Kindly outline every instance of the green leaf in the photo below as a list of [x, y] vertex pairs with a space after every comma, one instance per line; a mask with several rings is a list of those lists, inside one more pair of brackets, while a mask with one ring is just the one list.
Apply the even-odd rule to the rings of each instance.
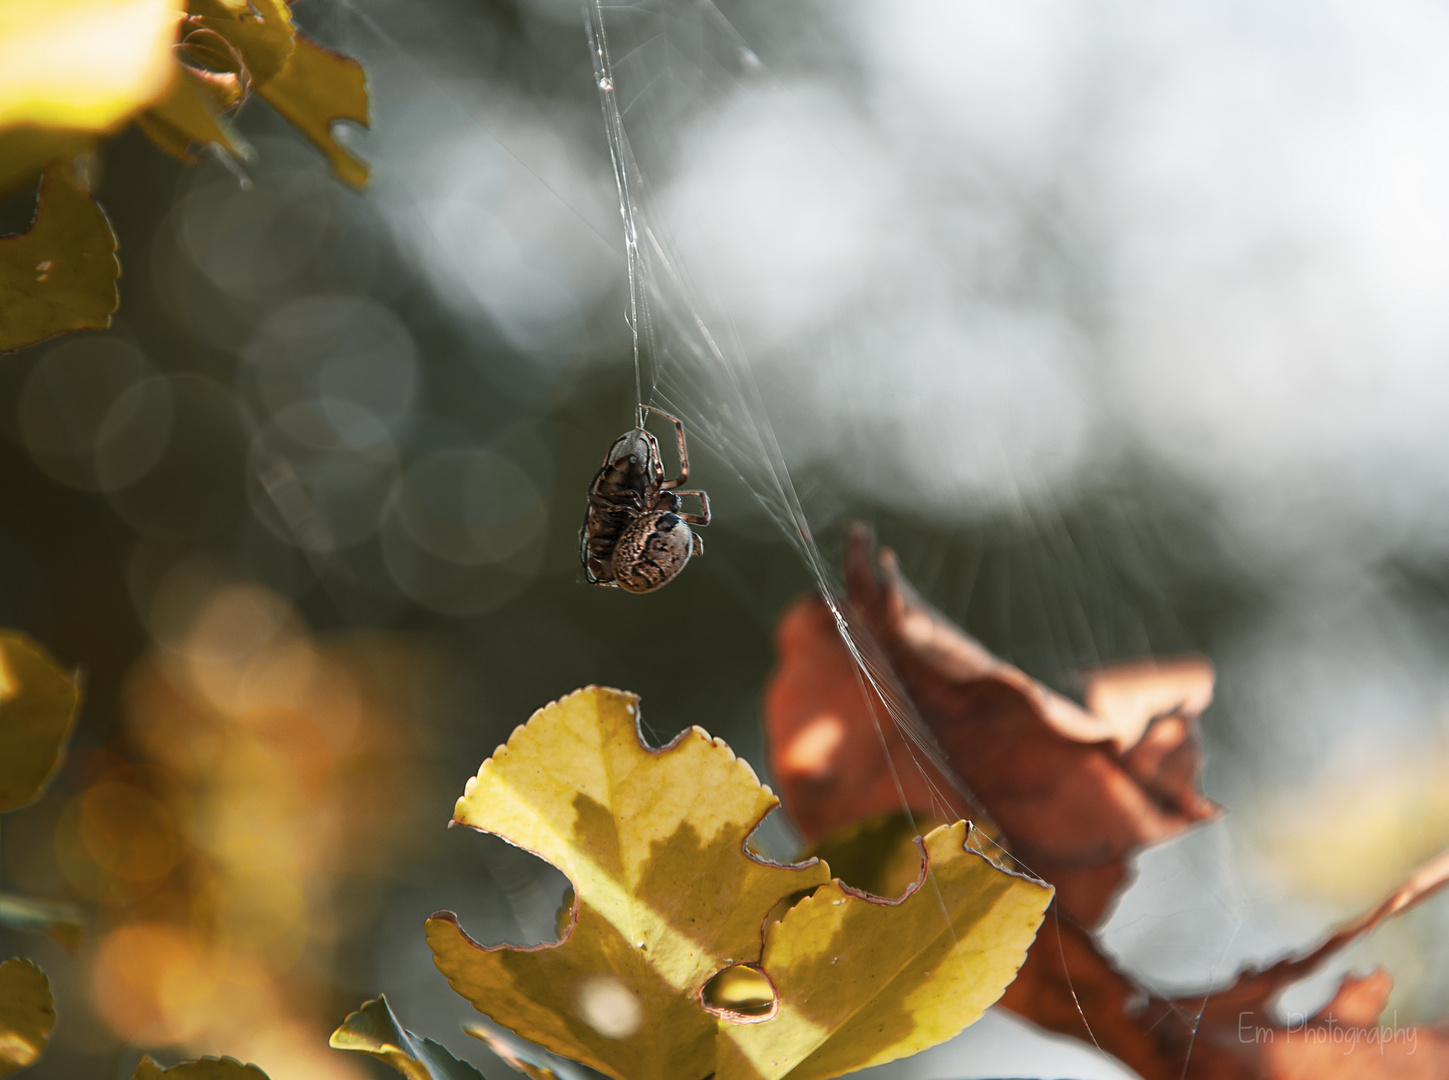
[[[37, 799], [57, 767], [79, 706], [80, 690], [77, 679], [65, 672], [40, 646], [21, 633], [0, 631], [0, 813], [16, 810]], [[0, 311], [5, 303], [0, 289]]]
[[[713, 1073], [723, 1080], [819, 1080], [914, 1052], [955, 1035], [1000, 996], [1022, 963], [1052, 894], [1048, 886], [1004, 871], [967, 845], [972, 828], [964, 821], [932, 831], [919, 850], [916, 880], [900, 900], [887, 900], [831, 882], [822, 862], [780, 867], [752, 856], [745, 841], [778, 802], [724, 743], [693, 727], [660, 752], [648, 749], [639, 738], [636, 696], [589, 687], [540, 710], [485, 762], [455, 807], [454, 823], [493, 833], [548, 860], [568, 877], [576, 894], [563, 941], [529, 948], [479, 946], [443, 911], [426, 923], [437, 967], [479, 1011], [528, 1041], [624, 1080], [699, 1080]], [[773, 924], [773, 913], [791, 899], [797, 901]]]
[[328, 1044], [334, 1048], [364, 1053], [380, 1060], [411, 1080], [483, 1080], [482, 1074], [470, 1064], [458, 1060], [445, 1048], [431, 1039], [421, 1038], [401, 1028], [383, 996], [379, 996], [348, 1016], [344, 1022], [330, 1037]]
[[15, 958], [0, 963], [0, 1077], [6, 1076], [33, 1063], [43, 1051], [56, 1021], [56, 1015], [48, 981], [39, 968], [28, 960]]
[[149, 1056], [144, 1056], [132, 1074], [132, 1080], [157, 1080], [162, 1077], [169, 1077], [173, 1080], [268, 1080], [267, 1074], [253, 1064], [246, 1064], [229, 1057], [206, 1057], [178, 1064], [164, 1069]]
[[0, 892], [0, 925], [17, 930], [44, 933], [68, 949], [77, 948], [83, 942], [85, 934], [81, 913], [74, 905], [37, 900], [12, 893]]

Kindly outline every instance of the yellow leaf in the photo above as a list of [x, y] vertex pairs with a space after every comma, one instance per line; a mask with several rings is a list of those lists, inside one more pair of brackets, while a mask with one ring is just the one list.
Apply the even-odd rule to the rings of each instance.
[[537, 712], [482, 767], [455, 808], [454, 822], [496, 834], [543, 857], [569, 877], [576, 895], [569, 934], [562, 942], [533, 949], [481, 948], [464, 935], [450, 912], [429, 919], [426, 932], [438, 966], [457, 990], [487, 1016], [531, 1041], [624, 1080], [700, 1079], [713, 1070], [716, 1021], [697, 1001], [706, 981], [724, 966], [760, 959], [762, 920], [787, 895], [825, 883], [829, 874], [819, 864], [787, 869], [747, 854], [744, 840], [778, 802], [728, 747], [695, 727], [660, 752], [649, 751], [636, 734], [637, 697], [617, 691], [588, 687]]
[[80, 130], [47, 128], [36, 125], [24, 124], [0, 131], [0, 195], [22, 185], [34, 186], [38, 175], [51, 163], [71, 159], [87, 151], [96, 143], [96, 133]]
[[330, 1038], [328, 1044], [334, 1048], [365, 1053], [382, 1061], [410, 1080], [484, 1080], [481, 1073], [469, 1064], [458, 1060], [445, 1048], [431, 1039], [421, 1038], [401, 1028], [384, 997], [380, 996], [349, 1016]]
[[[0, 813], [19, 809], [37, 798], [56, 768], [80, 703], [79, 682], [60, 668], [46, 652], [24, 635], [11, 631], [0, 633]], [[6, 302], [0, 297], [0, 311]]]
[[254, 1065], [242, 1063], [230, 1057], [205, 1057], [197, 1060], [185, 1062], [164, 1069], [148, 1056], [144, 1056], [132, 1074], [132, 1080], [156, 1080], [161, 1077], [170, 1077], [174, 1080], [268, 1080], [267, 1074]]
[[[792, 1073], [813, 1080], [899, 1056], [948, 1038], [978, 1017], [1015, 976], [1052, 893], [1048, 886], [1004, 872], [964, 845], [970, 828], [964, 823], [936, 830], [928, 837], [916, 887], [894, 903], [830, 883], [824, 863], [779, 867], [750, 855], [745, 839], [778, 801], [722, 743], [693, 727], [660, 752], [647, 749], [638, 737], [636, 696], [589, 687], [539, 711], [482, 765], [455, 809], [454, 822], [492, 833], [543, 857], [567, 875], [576, 894], [565, 939], [535, 948], [483, 947], [468, 938], [448, 911], [429, 919], [426, 931], [438, 968], [482, 1013], [526, 1039], [623, 1080], [700, 1080], [709, 1075], [774, 1079]], [[806, 893], [778, 922], [765, 928], [775, 908]]]
[[216, 114], [220, 107], [211, 86], [184, 64], [175, 64], [171, 83], [163, 96], [136, 119], [137, 124], [160, 149], [184, 161], [192, 162], [199, 160], [188, 150], [193, 143], [218, 143], [235, 153], [242, 152]]
[[917, 884], [898, 901], [890, 901], [832, 882], [798, 903], [767, 931], [762, 967], [776, 987], [778, 1012], [769, 1022], [730, 1028], [719, 1063], [718, 1080], [759, 1077], [821, 1080], [900, 1058], [947, 1040], [981, 1017], [1013, 980], [1040, 925], [1053, 892], [1049, 886], [1005, 872], [968, 846], [971, 825], [962, 822], [938, 827], [924, 838], [925, 863]]
[[920, 852], [915, 842], [919, 830], [927, 832], [943, 822], [937, 820], [923, 821], [901, 812], [880, 815], [843, 827], [823, 838], [808, 853], [827, 862], [836, 878], [855, 888], [886, 897], [899, 897], [918, 879], [920, 868]]
[[23, 124], [95, 132], [111, 130], [166, 89], [172, 63], [171, 50], [182, 13], [180, 3], [167, 0], [0, 0], [0, 129]]
[[190, 0], [188, 7], [192, 14], [200, 17], [203, 26], [218, 33], [233, 45], [241, 55], [254, 85], [259, 87], [274, 78], [284, 70], [294, 50], [294, 30], [289, 9], [284, 0]]
[[33, 1063], [43, 1051], [56, 1019], [53, 1001], [46, 976], [30, 960], [10, 959], [0, 963], [0, 1077], [6, 1076]]
[[365, 126], [368, 122], [368, 101], [364, 71], [356, 61], [324, 49], [298, 33], [295, 48], [286, 67], [276, 77], [257, 87], [257, 92], [281, 115], [296, 127], [327, 156], [336, 176], [351, 186], [361, 188], [366, 182], [369, 172], [367, 165], [343, 148], [332, 135], [332, 124], [339, 120], [350, 120]]
[[119, 277], [118, 242], [102, 209], [76, 181], [70, 164], [58, 163], [47, 168], [40, 183], [35, 216], [27, 233], [0, 238], [0, 352], [17, 349], [65, 332], [81, 329], [105, 329], [120, 301], [116, 281]]
[[70, 158], [90, 147], [98, 135], [113, 131], [165, 90], [173, 62], [170, 52], [182, 11], [175, 0], [0, 0], [0, 193], [29, 182], [52, 161]]

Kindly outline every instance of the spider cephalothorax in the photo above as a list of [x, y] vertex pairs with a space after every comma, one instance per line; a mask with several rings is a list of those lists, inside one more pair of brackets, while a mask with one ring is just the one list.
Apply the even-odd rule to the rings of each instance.
[[[587, 511], [581, 534], [580, 556], [589, 583], [619, 587], [637, 593], [654, 591], [675, 578], [693, 554], [703, 554], [703, 541], [690, 530], [690, 525], [708, 525], [711, 516], [705, 492], [677, 490], [688, 480], [689, 466], [682, 421], [649, 405], [640, 409], [639, 425], [615, 441], [589, 489]], [[680, 472], [676, 478], [666, 481], [658, 441], [642, 426], [645, 408], [674, 423], [678, 437]], [[698, 496], [702, 512], [693, 514], [681, 511], [681, 496]]]

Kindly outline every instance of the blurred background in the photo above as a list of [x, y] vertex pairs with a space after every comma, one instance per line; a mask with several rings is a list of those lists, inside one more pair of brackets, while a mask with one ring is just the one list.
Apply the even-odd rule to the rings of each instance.
[[[1070, 695], [1082, 667], [1149, 654], [1206, 653], [1219, 667], [1205, 786], [1229, 816], [1147, 856], [1105, 935], [1125, 965], [1159, 990], [1190, 991], [1298, 946], [1370, 904], [1449, 840], [1449, 302], [1449, 9], [1425, 2], [1019, 3], [656, 0], [638, 7], [664, 35], [616, 55], [655, 210], [697, 288], [698, 313], [726, 333], [762, 390], [750, 424], [773, 431], [827, 561], [850, 519], [872, 520], [925, 597], [1004, 657]], [[122, 308], [112, 331], [63, 337], [0, 362], [0, 624], [24, 629], [86, 675], [87, 699], [69, 762], [41, 805], [4, 821], [0, 885], [84, 906], [92, 933], [78, 951], [0, 931], [0, 953], [28, 952], [50, 972], [62, 1021], [35, 1077], [128, 1076], [141, 1050], [252, 1059], [277, 1079], [384, 1074], [325, 1045], [344, 1014], [384, 990], [406, 1026], [448, 1044], [497, 1080], [509, 1071], [457, 1028], [472, 1012], [432, 968], [421, 920], [448, 907], [483, 941], [549, 939], [563, 879], [496, 839], [444, 828], [466, 777], [536, 707], [590, 681], [634, 689], [660, 743], [693, 722], [726, 739], [766, 777], [758, 711], [779, 611], [814, 583], [727, 441], [692, 438], [693, 479], [713, 497], [708, 553], [661, 593], [640, 597], [582, 585], [576, 545], [588, 482], [634, 406], [622, 227], [583, 19], [572, 0], [298, 0], [299, 25], [367, 66], [374, 125], [345, 134], [375, 171], [361, 195], [340, 187], [312, 147], [256, 102], [238, 120], [256, 152], [247, 187], [218, 162], [179, 166], [132, 131], [107, 149], [99, 195], [121, 236]], [[1394, 923], [1287, 998], [1287, 1009], [1315, 1008], [1340, 970], [1389, 964], [1400, 1024], [1449, 1012], [1449, 904], [1440, 898]], [[994, 1014], [951, 1044], [879, 1071], [892, 1077], [1127, 1076], [1100, 1055]], [[720, 403], [684, 378], [670, 399], [702, 416]], [[29, 220], [23, 197], [0, 209], [7, 232]], [[768, 843], [789, 851], [788, 826], [772, 818]]]

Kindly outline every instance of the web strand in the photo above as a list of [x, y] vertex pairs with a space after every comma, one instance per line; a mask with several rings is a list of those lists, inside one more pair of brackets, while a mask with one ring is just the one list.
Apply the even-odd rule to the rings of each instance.
[[[656, 404], [684, 420], [691, 440], [708, 447], [749, 493], [762, 513], [799, 554], [849, 653], [901, 806], [920, 835], [890, 743], [897, 734], [908, 744], [909, 761], [936, 807], [964, 806], [978, 816], [979, 802], [948, 764], [940, 746], [915, 709], [880, 648], [852, 618], [836, 569], [823, 555], [751, 361], [725, 313], [704, 304], [651, 193], [648, 169], [667, 159], [660, 151], [636, 153], [640, 131], [678, 135], [687, 118], [691, 92], [703, 100], [703, 111], [719, 105], [709, 94], [711, 79], [726, 84], [767, 77], [759, 61], [724, 17], [708, 3], [690, 5], [687, 18], [678, 7], [647, 1], [628, 5], [586, 0], [584, 20], [617, 192], [629, 286], [626, 317], [630, 330], [636, 411]], [[998, 607], [1003, 616], [1033, 602], [1057, 648], [1071, 654], [1079, 637], [1093, 659], [1115, 652], [1097, 640], [1092, 615], [1077, 597], [1066, 598], [1033, 580], [1022, 588], [1003, 573], [997, 583], [1013, 592]], [[1057, 506], [1027, 506], [1037, 539], [1062, 561], [1097, 574], [1103, 562], [1093, 537], [1073, 538]], [[968, 607], [984, 580], [985, 542], [968, 542], [959, 587], [961, 608]], [[953, 559], [961, 546], [943, 538], [924, 586]], [[720, 44], [718, 53], [699, 47], [699, 39], [712, 34]]]

